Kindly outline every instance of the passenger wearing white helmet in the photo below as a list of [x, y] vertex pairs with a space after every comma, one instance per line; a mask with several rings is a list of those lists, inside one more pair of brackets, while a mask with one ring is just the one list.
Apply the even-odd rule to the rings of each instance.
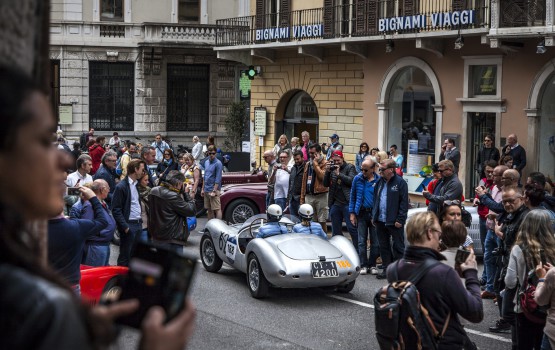
[[288, 233], [287, 229], [284, 225], [280, 225], [279, 222], [283, 214], [283, 212], [280, 206], [276, 204], [272, 204], [268, 207], [267, 212], [268, 222], [263, 225], [258, 229], [258, 233], [256, 238], [264, 238], [275, 235]]
[[313, 234], [318, 236], [327, 240], [327, 235], [323, 230], [320, 224], [312, 221], [314, 210], [310, 204], [304, 204], [300, 206], [298, 213], [301, 219], [301, 223], [296, 224], [293, 228], [293, 232], [298, 233], [309, 234]]

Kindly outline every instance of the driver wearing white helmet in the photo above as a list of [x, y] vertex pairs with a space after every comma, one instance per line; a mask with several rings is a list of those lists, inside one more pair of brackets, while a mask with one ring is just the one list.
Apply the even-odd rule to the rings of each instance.
[[284, 234], [288, 233], [287, 229], [284, 225], [280, 225], [279, 222], [283, 214], [283, 212], [280, 206], [276, 204], [271, 204], [267, 210], [268, 222], [260, 227], [256, 236], [256, 238], [264, 238], [275, 235]]
[[293, 228], [293, 232], [298, 233], [309, 234], [313, 234], [327, 240], [327, 235], [323, 230], [320, 224], [312, 221], [314, 210], [310, 204], [304, 204], [300, 206], [298, 213], [301, 219], [301, 223], [296, 224]]

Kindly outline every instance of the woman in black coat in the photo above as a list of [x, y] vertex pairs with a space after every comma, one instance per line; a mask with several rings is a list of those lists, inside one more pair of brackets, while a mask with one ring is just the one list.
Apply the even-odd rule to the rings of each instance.
[[179, 165], [176, 161], [174, 157], [173, 151], [170, 149], [166, 149], [163, 154], [163, 158], [162, 162], [158, 163], [158, 165], [156, 169], [156, 173], [160, 182], [165, 180], [168, 173], [172, 170], [179, 170]]

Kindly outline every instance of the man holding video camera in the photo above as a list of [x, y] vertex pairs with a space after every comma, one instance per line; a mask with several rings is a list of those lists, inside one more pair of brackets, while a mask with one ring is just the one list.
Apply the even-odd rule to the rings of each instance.
[[187, 241], [189, 234], [187, 223], [187, 217], [196, 215], [194, 199], [191, 199], [188, 194], [188, 188], [184, 188], [185, 176], [179, 170], [173, 170], [168, 173], [165, 179], [160, 185], [152, 189], [148, 197], [149, 208], [148, 213], [148, 230], [157, 245], [166, 247], [180, 252]]
[[334, 150], [331, 156], [331, 162], [327, 162], [323, 183], [325, 187], [329, 187], [328, 202], [328, 206], [330, 209], [330, 216], [332, 223], [332, 235], [342, 235], [342, 222], [345, 221], [355, 249], [358, 249], [358, 235], [357, 228], [351, 222], [349, 218], [349, 207], [351, 187], [353, 180], [356, 175], [355, 165], [345, 162], [342, 151]]

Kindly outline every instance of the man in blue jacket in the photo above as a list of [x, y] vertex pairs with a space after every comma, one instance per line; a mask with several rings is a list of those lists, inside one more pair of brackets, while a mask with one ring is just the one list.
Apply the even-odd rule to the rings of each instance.
[[376, 227], [380, 248], [380, 254], [382, 259], [383, 271], [377, 275], [377, 279], [385, 279], [387, 266], [403, 256], [405, 246], [404, 241], [404, 227], [407, 217], [409, 200], [407, 183], [399, 176], [395, 173], [396, 165], [395, 160], [387, 159], [380, 162], [379, 171], [382, 176], [377, 185], [374, 192], [374, 204], [372, 212], [373, 223]]
[[137, 188], [138, 180], [142, 177], [145, 172], [145, 161], [138, 159], [132, 159], [127, 165], [127, 175], [116, 187], [112, 201], [112, 212], [117, 225], [118, 230], [120, 233], [120, 252], [117, 262], [118, 266], [128, 266], [130, 255], [135, 242], [141, 235], [142, 230], [141, 207]]
[[118, 178], [116, 174], [117, 155], [115, 151], [109, 150], [102, 156], [101, 161], [101, 166], [93, 176], [93, 180], [101, 179], [106, 181], [109, 187], [110, 192], [108, 194], [105, 200], [108, 205], [110, 205], [112, 200], [113, 193], [115, 189], [116, 185], [116, 178]]
[[[378, 240], [375, 228], [372, 222], [372, 213], [374, 205], [374, 199], [375, 187], [381, 177], [375, 173], [376, 165], [374, 159], [367, 159], [362, 162], [361, 167], [361, 173], [355, 176], [352, 185], [349, 205], [350, 221], [353, 226], [357, 227], [358, 235], [358, 249], [361, 266], [361, 276], [369, 272], [372, 274], [377, 274], [376, 261], [380, 253]], [[367, 239], [369, 235], [371, 244], [370, 251], [370, 257], [368, 260], [367, 251]]]

